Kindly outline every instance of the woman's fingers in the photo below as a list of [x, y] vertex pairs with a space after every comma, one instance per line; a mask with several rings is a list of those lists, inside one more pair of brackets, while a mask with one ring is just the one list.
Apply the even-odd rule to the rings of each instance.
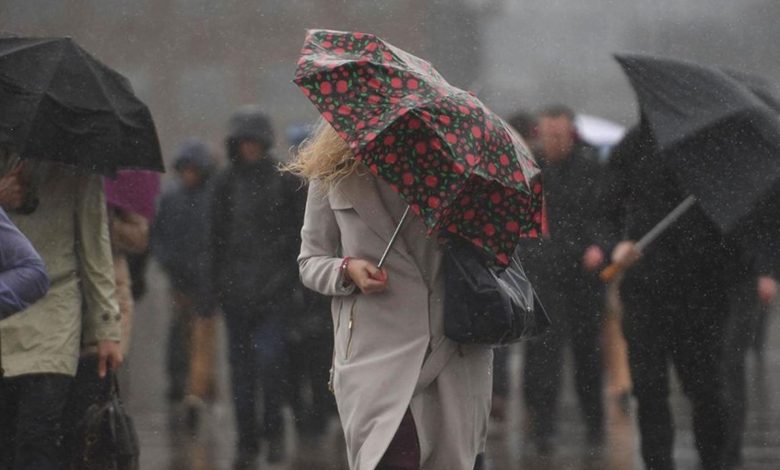
[[372, 263], [361, 259], [352, 259], [348, 265], [347, 272], [348, 278], [364, 293], [368, 294], [380, 292], [386, 290], [388, 276], [386, 270], [378, 268]]
[[358, 285], [364, 293], [377, 293], [385, 290], [387, 283], [387, 276], [385, 270], [376, 268], [372, 263], [366, 263], [365, 267], [363, 271], [364, 276], [361, 276], [361, 281]]
[[371, 278], [378, 281], [386, 282], [387, 280], [387, 273], [385, 269], [383, 268], [379, 269], [372, 266], [371, 265], [371, 269], [369, 272]]

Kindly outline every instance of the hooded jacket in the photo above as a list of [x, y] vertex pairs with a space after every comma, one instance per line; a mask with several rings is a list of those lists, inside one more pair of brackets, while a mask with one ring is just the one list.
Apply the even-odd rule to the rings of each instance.
[[177, 183], [163, 194], [158, 204], [157, 216], [151, 229], [150, 243], [152, 254], [169, 276], [172, 287], [183, 294], [195, 297], [201, 295], [208, 290], [207, 281], [209, 270], [209, 259], [208, 255], [210, 226], [209, 219], [210, 196], [208, 180], [213, 170], [213, 160], [207, 147], [199, 141], [191, 140], [183, 143], [173, 166], [178, 170], [186, 166], [193, 167], [201, 173], [202, 183], [194, 188], [187, 188]]

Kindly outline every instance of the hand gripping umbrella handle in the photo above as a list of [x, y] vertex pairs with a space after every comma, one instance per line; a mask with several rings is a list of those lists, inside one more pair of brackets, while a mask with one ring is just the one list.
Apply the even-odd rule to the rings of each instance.
[[410, 206], [407, 207], [392, 236], [377, 266], [380, 270], [385, 262], [390, 252], [397, 239], [404, 224], [410, 212]]
[[[668, 214], [636, 243], [636, 249], [640, 252], [642, 251], [667, 229], [689, 209], [695, 204], [696, 200], [695, 196], [689, 196], [684, 200]], [[611, 281], [623, 268], [616, 263], [612, 263], [600, 273], [600, 278], [605, 282]]]

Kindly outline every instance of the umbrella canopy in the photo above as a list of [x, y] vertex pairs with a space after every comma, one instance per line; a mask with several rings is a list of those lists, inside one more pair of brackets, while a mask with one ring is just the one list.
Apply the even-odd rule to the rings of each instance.
[[0, 138], [11, 142], [21, 157], [42, 159], [79, 166], [93, 171], [110, 174], [121, 168], [144, 169], [158, 171], [164, 170], [157, 134], [148, 108], [136, 97], [128, 80], [90, 55], [69, 38], [38, 38], [4, 37], [0, 39]]
[[681, 186], [695, 196], [705, 213], [725, 232], [733, 231], [770, 192], [780, 179], [780, 123], [775, 112], [744, 84], [718, 69], [676, 60], [637, 55], [620, 55], [616, 58], [624, 70], [637, 94], [642, 116], [652, 132], [665, 164], [671, 168]]
[[106, 202], [109, 206], [113, 206], [124, 211], [137, 213], [146, 218], [149, 223], [153, 221], [156, 209], [155, 203], [160, 189], [160, 179], [157, 173], [146, 170], [121, 170], [113, 177], [104, 178], [104, 187]]
[[780, 100], [777, 96], [773, 86], [770, 82], [762, 77], [740, 71], [728, 69], [723, 69], [727, 74], [744, 85], [776, 113], [780, 114]]
[[452, 86], [428, 63], [370, 34], [310, 30], [305, 40], [294, 81], [322, 115], [348, 144], [357, 159], [369, 168], [371, 172], [387, 181], [423, 220], [431, 235], [443, 230], [457, 234], [489, 252], [500, 262], [506, 263], [520, 238], [539, 234], [542, 222], [542, 194], [539, 170], [521, 138], [502, 120], [471, 94]]

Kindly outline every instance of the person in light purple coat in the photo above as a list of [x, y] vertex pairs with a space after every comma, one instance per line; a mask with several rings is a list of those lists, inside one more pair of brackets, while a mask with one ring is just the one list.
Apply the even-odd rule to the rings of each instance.
[[17, 312], [23, 310], [41, 298], [47, 293], [50, 284], [44, 263], [29, 241], [16, 227], [10, 220], [4, 211], [0, 208], [0, 321]]

